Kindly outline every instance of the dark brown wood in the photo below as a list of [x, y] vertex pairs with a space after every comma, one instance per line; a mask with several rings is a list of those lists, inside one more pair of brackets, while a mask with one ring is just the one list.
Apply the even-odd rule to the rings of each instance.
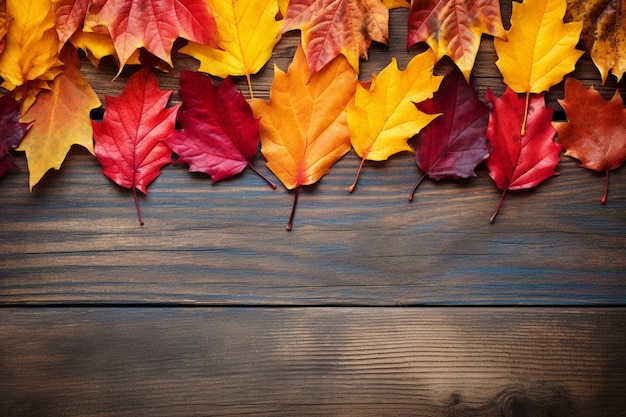
[[[0, 179], [0, 417], [35, 416], [354, 416], [611, 417], [623, 415], [626, 407], [626, 190], [623, 168], [612, 172], [608, 204], [600, 205], [605, 177], [581, 168], [576, 160], [563, 156], [557, 175], [531, 191], [509, 192], [495, 225], [488, 222], [501, 194], [481, 165], [476, 179], [422, 183], [412, 204], [407, 195], [420, 175], [410, 154], [399, 155], [382, 164], [367, 163], [355, 194], [347, 192], [360, 161], [352, 151], [316, 185], [302, 188], [293, 231], [284, 231], [294, 195], [281, 187], [274, 191], [252, 171], [213, 185], [207, 176], [189, 173], [185, 166], [168, 166], [140, 200], [146, 225], [139, 226], [131, 193], [112, 184], [101, 173], [97, 161], [84, 150], [74, 148], [59, 171], [49, 172], [30, 193], [25, 156], [16, 154], [21, 171]], [[390, 46], [373, 44], [359, 76], [365, 81], [396, 57], [401, 68], [425, 46], [406, 47], [407, 10], [391, 10]], [[119, 96], [134, 68], [129, 68], [113, 81], [118, 69], [106, 58], [98, 69], [84, 60], [83, 72], [103, 102], [105, 95]], [[492, 38], [485, 36], [473, 72], [481, 98], [489, 87], [498, 96], [506, 89], [497, 70]], [[300, 39], [296, 31], [283, 37], [270, 63], [253, 80], [255, 97], [268, 99], [274, 64], [286, 71]], [[585, 55], [572, 75], [609, 98], [618, 86], [626, 98], [626, 78], [618, 83], [612, 75], [602, 87], [597, 70]], [[158, 75], [161, 88], [175, 90], [170, 104], [179, 104], [178, 79], [181, 70], [198, 68], [195, 59], [175, 53], [175, 70]], [[562, 119], [557, 100], [564, 97], [562, 82], [545, 96]], [[441, 75], [453, 66], [446, 58], [435, 69]], [[504, 20], [509, 20], [511, 2], [502, 1]], [[236, 78], [236, 85], [248, 97], [244, 78]], [[271, 177], [259, 154], [254, 164]]]
[[211, 308], [189, 309], [150, 308], [26, 309], [0, 309], [0, 347], [0, 417], [33, 416], [267, 416], [346, 416], [519, 417], [613, 417], [622, 415], [626, 405], [626, 339], [624, 310], [589, 309], [377, 308], [227, 309]]

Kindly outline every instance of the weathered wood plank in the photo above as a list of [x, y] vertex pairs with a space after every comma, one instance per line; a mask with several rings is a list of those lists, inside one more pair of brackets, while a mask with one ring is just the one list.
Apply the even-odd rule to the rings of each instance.
[[518, 417], [525, 416], [614, 417], [623, 414], [626, 404], [626, 315], [623, 309], [390, 308], [230, 309], [41, 309], [0, 309], [0, 416], [145, 416], [238, 415], [307, 416], [337, 415], [358, 416], [449, 416]]
[[271, 304], [447, 304], [624, 303], [626, 299], [626, 215], [626, 183], [621, 180], [624, 170], [614, 173], [608, 205], [599, 204], [604, 178], [578, 167], [578, 163], [565, 157], [560, 167], [561, 174], [530, 192], [510, 193], [495, 225], [488, 222], [500, 194], [483, 168], [477, 178], [462, 182], [422, 183], [412, 204], [406, 197], [419, 175], [409, 154], [380, 165], [367, 165], [355, 194], [346, 192], [359, 162], [352, 153], [344, 159], [316, 186], [302, 191], [293, 232], [284, 231], [293, 196], [281, 188], [273, 191], [252, 172], [213, 186], [207, 176], [189, 174], [184, 166], [168, 166], [141, 202], [146, 224], [140, 228], [130, 192], [114, 186], [99, 171], [96, 160], [78, 151], [69, 158], [61, 172], [53, 172], [29, 194], [25, 170], [2, 179], [0, 253], [0, 303], [165, 302]]

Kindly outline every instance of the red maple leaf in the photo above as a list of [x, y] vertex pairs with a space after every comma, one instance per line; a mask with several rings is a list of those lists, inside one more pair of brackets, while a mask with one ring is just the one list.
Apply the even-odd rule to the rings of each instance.
[[605, 173], [606, 179], [605, 192], [601, 200], [602, 205], [606, 203], [609, 183], [609, 171], [618, 168], [626, 159], [626, 111], [618, 89], [610, 101], [605, 101], [600, 94], [592, 87], [588, 90], [578, 81], [570, 77], [565, 81], [565, 98], [559, 101], [567, 116], [568, 122], [554, 123], [558, 133], [558, 139], [565, 147], [566, 151], [565, 155], [579, 159], [585, 168]]
[[171, 162], [171, 151], [162, 140], [175, 132], [175, 120], [178, 106], [165, 107], [172, 92], [159, 90], [157, 78], [151, 70], [143, 68], [130, 77], [124, 90], [118, 98], [106, 96], [106, 109], [102, 122], [93, 122], [96, 156], [103, 168], [103, 174], [122, 187], [132, 188], [140, 222], [143, 226], [143, 220], [140, 209], [136, 189], [147, 195], [146, 187], [160, 174], [160, 168]]
[[496, 98], [488, 89], [486, 98], [492, 107], [487, 133], [487, 137], [493, 149], [492, 153], [486, 162], [491, 177], [503, 192], [495, 212], [489, 221], [493, 223], [500, 209], [507, 190], [515, 190], [532, 188], [550, 177], [558, 174], [554, 169], [560, 161], [560, 154], [563, 148], [561, 144], [554, 142], [555, 130], [551, 123], [552, 119], [553, 109], [546, 109], [543, 93], [531, 95], [528, 106], [528, 115], [526, 123], [526, 133], [523, 137], [520, 132], [524, 119], [526, 100], [508, 87], [502, 98]]
[[455, 69], [445, 76], [439, 89], [432, 98], [416, 105], [419, 111], [429, 114], [443, 114], [434, 120], [410, 140], [410, 144], [414, 147], [417, 165], [423, 174], [416, 184], [409, 198], [411, 202], [414, 194], [421, 181], [427, 176], [436, 181], [443, 179], [458, 179], [476, 176], [474, 171], [475, 167], [489, 156], [491, 150], [485, 135], [489, 118], [489, 108], [479, 100], [474, 84], [468, 85], [460, 71]]
[[253, 117], [252, 109], [241, 93], [234, 85], [230, 76], [224, 79], [217, 89], [208, 75], [184, 69], [180, 77], [180, 91], [182, 106], [177, 118], [183, 129], [167, 138], [165, 142], [178, 156], [177, 163], [188, 163], [191, 171], [198, 171], [211, 175], [213, 183], [238, 174], [248, 167], [264, 179], [275, 189], [275, 185], [254, 168], [252, 161], [257, 153], [259, 142], [259, 120]]
[[18, 169], [13, 160], [10, 152], [18, 146], [32, 123], [20, 123], [20, 103], [14, 100], [12, 95], [8, 94], [0, 97], [0, 177], [4, 176], [8, 171]]

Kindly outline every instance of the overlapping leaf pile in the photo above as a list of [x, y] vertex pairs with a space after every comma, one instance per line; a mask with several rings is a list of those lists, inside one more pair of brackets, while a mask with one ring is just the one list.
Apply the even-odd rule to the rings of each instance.
[[[72, 144], [83, 146], [100, 160], [104, 174], [119, 185], [133, 190], [141, 224], [137, 190], [144, 193], [163, 167], [173, 162], [189, 164], [189, 170], [207, 173], [214, 182], [236, 175], [248, 166], [276, 187], [251, 165], [259, 146], [269, 168], [288, 190], [294, 190], [294, 202], [287, 228], [291, 230], [300, 187], [316, 183], [351, 149], [362, 159], [355, 178], [368, 160], [382, 161], [399, 152], [414, 152], [418, 169], [433, 180], [469, 178], [483, 160], [502, 195], [493, 222], [507, 191], [532, 187], [554, 175], [564, 147], [567, 155], [581, 160], [584, 167], [607, 173], [616, 168], [626, 159], [626, 113], [618, 91], [609, 103], [569, 77], [562, 103], [569, 122], [552, 123], [553, 109], [546, 108], [544, 94], [570, 74], [583, 52], [575, 48], [580, 39], [599, 69], [602, 82], [612, 73], [619, 79], [625, 71], [623, 5], [608, 3], [599, 9], [574, 0], [526, 0], [514, 4], [509, 30], [504, 29], [497, 0], [413, 0], [410, 5], [404, 1], [358, 0], [92, 0], [0, 0], [0, 75], [6, 94], [0, 101], [0, 176], [16, 167], [11, 158], [15, 149], [26, 152], [31, 190], [50, 169], [59, 169]], [[368, 82], [359, 82], [359, 59], [366, 59], [372, 42], [388, 43], [389, 8], [410, 6], [406, 45], [425, 42], [430, 48], [414, 56], [404, 71], [399, 69], [394, 59]], [[107, 97], [103, 121], [92, 121], [88, 115], [102, 104], [80, 70], [78, 49], [96, 66], [104, 56], [113, 56], [121, 70], [127, 65], [141, 64], [118, 98]], [[477, 95], [471, 76], [482, 34], [493, 35], [499, 70], [508, 89], [500, 99], [488, 91], [484, 103]], [[266, 65], [283, 33], [298, 29], [302, 41], [286, 73], [276, 66], [269, 101], [253, 98], [253, 75]], [[188, 42], [180, 51], [199, 60], [199, 72], [182, 71], [180, 83], [181, 106], [167, 106], [172, 91], [160, 91], [153, 67], [171, 68], [173, 43], [180, 37]], [[447, 74], [437, 74], [437, 62], [447, 55], [459, 68]], [[242, 75], [248, 82], [250, 99], [246, 100], [230, 79]], [[216, 88], [215, 77], [224, 79]]]

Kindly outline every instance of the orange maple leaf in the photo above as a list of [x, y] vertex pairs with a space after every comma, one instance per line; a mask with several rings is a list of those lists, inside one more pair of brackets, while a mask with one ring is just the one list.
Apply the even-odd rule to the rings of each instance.
[[368, 59], [367, 51], [373, 40], [387, 45], [388, 35], [388, 22], [389, 12], [387, 7], [379, 0], [331, 0], [327, 1], [305, 0], [292, 0], [289, 4], [282, 28], [282, 33], [299, 28], [302, 32], [302, 42], [307, 58], [311, 74], [317, 73], [338, 55], [343, 54], [358, 74], [359, 68], [359, 58]]
[[330, 171], [331, 166], [351, 149], [346, 107], [353, 98], [357, 82], [357, 75], [344, 57], [337, 57], [321, 72], [310, 75], [305, 55], [300, 45], [286, 74], [276, 67], [269, 102], [259, 99], [248, 100], [256, 116], [260, 118], [260, 136], [262, 153], [267, 160], [267, 166], [289, 190], [295, 189], [294, 202], [287, 229], [291, 230], [300, 186], [313, 184]]
[[172, 66], [171, 52], [174, 41], [179, 37], [218, 48], [216, 24], [206, 0], [107, 0], [97, 15], [98, 23], [107, 27], [113, 41], [120, 63], [120, 71], [136, 50], [142, 47], [160, 59]]
[[580, 160], [583, 167], [600, 172], [604, 172], [606, 176], [605, 193], [601, 200], [602, 205], [606, 202], [608, 191], [609, 171], [618, 168], [626, 159], [626, 110], [618, 89], [608, 103], [593, 86], [588, 90], [578, 81], [570, 77], [565, 81], [565, 98], [558, 100], [566, 113], [568, 122], [561, 122], [553, 123], [558, 133], [558, 139], [565, 147], [566, 155]]
[[70, 45], [62, 49], [61, 56], [64, 64], [63, 71], [52, 83], [49, 90], [41, 92], [34, 103], [23, 116], [21, 122], [35, 122], [29, 132], [19, 146], [18, 150], [26, 152], [30, 178], [29, 182], [31, 190], [49, 169], [59, 169], [67, 154], [73, 144], [81, 145], [93, 154], [93, 134], [90, 116], [90, 111], [100, 106], [100, 101], [88, 82], [81, 74], [78, 67], [80, 61], [76, 52]]
[[483, 33], [506, 40], [506, 33], [503, 27], [499, 0], [471, 0], [467, 1], [455, 0], [417, 0], [412, 2], [409, 16], [408, 41], [408, 48], [419, 42], [425, 42], [433, 49], [437, 61], [444, 56], [449, 56], [463, 73], [467, 82], [472, 71]]

